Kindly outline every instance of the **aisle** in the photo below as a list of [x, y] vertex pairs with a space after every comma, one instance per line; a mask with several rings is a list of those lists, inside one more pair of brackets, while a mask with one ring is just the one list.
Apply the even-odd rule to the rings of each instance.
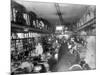
[[63, 71], [68, 71], [69, 67], [70, 67], [74, 64], [78, 64], [80, 60], [79, 56], [76, 56], [70, 53], [69, 52], [67, 45], [67, 43], [65, 44], [66, 43], [62, 44], [58, 54], [58, 59], [57, 70], [58, 72]]

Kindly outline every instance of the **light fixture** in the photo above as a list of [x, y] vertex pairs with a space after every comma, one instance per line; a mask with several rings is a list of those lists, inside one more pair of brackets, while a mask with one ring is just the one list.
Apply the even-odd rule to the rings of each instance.
[[62, 26], [58, 26], [57, 25], [56, 30], [63, 30], [64, 27]]
[[30, 30], [28, 28], [24, 28], [24, 31], [27, 32]]

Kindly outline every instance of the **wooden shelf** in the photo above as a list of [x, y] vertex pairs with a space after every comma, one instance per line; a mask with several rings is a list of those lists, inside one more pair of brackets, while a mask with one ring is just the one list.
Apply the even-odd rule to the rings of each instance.
[[[47, 30], [42, 29], [38, 29], [28, 26], [21, 25], [19, 24], [11, 23], [12, 31], [14, 30], [17, 31], [17, 28], [19, 32], [25, 32], [25, 33], [29, 31], [29, 32], [35, 32], [39, 33], [50, 34], [51, 32]], [[28, 31], [24, 31], [26, 28]]]
[[94, 24], [96, 24], [96, 18], [94, 18], [90, 20], [82, 25], [78, 28], [77, 29], [75, 32], [77, 32], [84, 29], [85, 28], [90, 26]]
[[32, 37], [28, 37], [30, 38], [22, 38], [10, 39], [13, 40], [19, 40], [30, 39], [35, 39]]

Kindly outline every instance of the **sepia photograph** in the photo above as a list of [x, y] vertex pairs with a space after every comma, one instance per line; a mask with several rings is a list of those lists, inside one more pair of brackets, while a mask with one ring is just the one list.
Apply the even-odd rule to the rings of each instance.
[[84, 71], [89, 70], [96, 70], [96, 5], [74, 4], [67, 3], [49, 2], [32, 1], [24, 0], [11, 0], [10, 9], [10, 29], [11, 27], [10, 36], [10, 74], [13, 75], [36, 74], [43, 73], [62, 72]]

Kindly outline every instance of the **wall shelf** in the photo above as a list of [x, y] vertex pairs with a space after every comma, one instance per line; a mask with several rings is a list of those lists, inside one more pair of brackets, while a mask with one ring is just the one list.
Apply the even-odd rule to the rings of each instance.
[[[11, 23], [12, 31], [16, 31], [16, 30], [20, 32], [24, 32], [25, 33], [29, 31], [30, 32], [35, 32], [39, 33], [50, 34], [52, 32], [44, 29], [38, 29], [28, 26], [21, 25], [19, 24]], [[26, 29], [28, 29], [28, 31], [23, 31]], [[15, 29], [14, 30], [14, 28], [15, 28]]]
[[[96, 24], [96, 18], [94, 16], [94, 18], [85, 23], [78, 28], [77, 29], [75, 32], [77, 32], [84, 29], [85, 28], [90, 26]], [[96, 27], [95, 25], [94, 27]]]

